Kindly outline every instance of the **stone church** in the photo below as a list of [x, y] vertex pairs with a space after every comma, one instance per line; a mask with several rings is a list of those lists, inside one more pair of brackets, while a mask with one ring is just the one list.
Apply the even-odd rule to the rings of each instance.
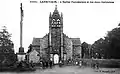
[[31, 62], [31, 61], [35, 63], [37, 63], [42, 59], [48, 60], [52, 60], [55, 63], [59, 63], [60, 61], [64, 61], [69, 59], [74, 60], [72, 59], [80, 58], [81, 56], [81, 43], [80, 38], [70, 38], [65, 34], [63, 32], [63, 15], [62, 13], [60, 14], [57, 9], [57, 7], [56, 5], [54, 12], [52, 13], [50, 13], [49, 18], [49, 33], [47, 34], [42, 38], [33, 38], [32, 45], [32, 49], [30, 53], [29, 51], [29, 62]]

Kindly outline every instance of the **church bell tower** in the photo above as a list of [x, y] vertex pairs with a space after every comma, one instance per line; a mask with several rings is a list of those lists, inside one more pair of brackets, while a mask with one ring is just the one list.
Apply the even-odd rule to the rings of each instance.
[[56, 4], [54, 12], [51, 14], [50, 12], [49, 19], [49, 42], [50, 50], [50, 54], [53, 54], [53, 58], [55, 54], [59, 56], [59, 63], [63, 58], [62, 59], [63, 55], [63, 16], [61, 12], [61, 16], [59, 13], [57, 9], [57, 5]]

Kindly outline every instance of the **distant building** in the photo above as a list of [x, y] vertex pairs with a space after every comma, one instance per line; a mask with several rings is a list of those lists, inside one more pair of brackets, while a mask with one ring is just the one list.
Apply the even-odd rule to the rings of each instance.
[[[33, 56], [31, 56], [34, 52], [36, 55], [32, 55], [37, 57], [39, 56], [40, 58], [41, 59], [37, 61], [39, 61], [42, 59], [48, 60], [52, 60], [55, 64], [59, 63], [60, 61], [64, 61], [70, 59], [80, 58], [81, 56], [81, 43], [80, 38], [70, 38], [65, 34], [63, 32], [63, 17], [62, 12], [60, 15], [57, 9], [57, 7], [56, 5], [54, 12], [51, 14], [50, 12], [49, 19], [49, 33], [47, 34], [42, 38], [33, 38], [32, 45], [32, 51], [28, 54], [30, 55], [29, 57], [29, 61], [37, 62], [34, 60], [36, 59], [30, 58]], [[41, 55], [35, 56], [39, 53]], [[36, 53], [37, 51], [38, 53]]]
[[36, 50], [32, 50], [29, 54], [29, 62], [38, 63], [39, 63], [39, 61], [40, 57], [38, 55], [40, 54], [39, 51]]

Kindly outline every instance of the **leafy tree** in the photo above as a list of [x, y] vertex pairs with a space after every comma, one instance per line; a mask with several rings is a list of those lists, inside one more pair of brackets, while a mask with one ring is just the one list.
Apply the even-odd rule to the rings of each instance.
[[118, 28], [115, 28], [108, 32], [108, 34], [103, 38], [105, 39], [100, 38], [99, 40], [95, 41], [96, 42], [92, 45], [94, 54], [95, 56], [95, 53], [98, 53], [100, 58], [102, 55], [104, 58], [113, 59], [120, 59], [120, 53], [119, 55], [120, 51], [120, 27], [116, 27]]
[[119, 55], [120, 49], [120, 27], [116, 28], [112, 29], [114, 30], [108, 32], [107, 36], [109, 44], [109, 49], [107, 49], [107, 55], [109, 55], [108, 58], [120, 59], [120, 53]]
[[1, 32], [0, 33], [0, 47], [1, 47], [0, 51], [4, 53], [5, 52], [14, 52], [13, 47], [14, 45], [10, 38], [11, 36], [11, 34], [9, 34], [5, 26], [3, 26], [3, 28]]
[[6, 64], [13, 64], [11, 63], [15, 62], [16, 58], [15, 60], [16, 56], [14, 52], [14, 48], [13, 50], [14, 45], [12, 41], [11, 40], [11, 34], [8, 33], [10, 32], [8, 32], [6, 27], [4, 26], [3, 26], [1, 31], [0, 32], [0, 56], [4, 58], [0, 58], [1, 63]]

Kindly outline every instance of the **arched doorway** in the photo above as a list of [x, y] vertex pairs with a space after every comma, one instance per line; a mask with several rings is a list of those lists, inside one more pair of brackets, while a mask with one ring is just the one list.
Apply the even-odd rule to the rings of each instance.
[[54, 64], [58, 64], [59, 62], [59, 56], [60, 55], [56, 54], [54, 56]]

